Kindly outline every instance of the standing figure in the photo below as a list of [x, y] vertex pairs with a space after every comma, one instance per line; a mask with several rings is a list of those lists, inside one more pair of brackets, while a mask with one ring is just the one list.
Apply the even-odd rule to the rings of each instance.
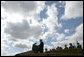
[[82, 49], [82, 48], [78, 41], [77, 42], [77, 47], [78, 49]]
[[43, 50], [44, 44], [41, 38], [40, 40], [39, 51], [41, 53], [43, 53]]
[[69, 43], [70, 47], [69, 45], [69, 49], [74, 49], [74, 45], [73, 47], [72, 43]]
[[67, 50], [68, 48], [66, 44], [64, 49]]
[[45, 48], [45, 52], [47, 52], [47, 48]]

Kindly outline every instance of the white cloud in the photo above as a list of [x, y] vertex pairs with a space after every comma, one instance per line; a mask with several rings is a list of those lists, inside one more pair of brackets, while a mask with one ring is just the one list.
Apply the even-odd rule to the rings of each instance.
[[66, 19], [65, 20], [78, 17], [82, 17], [83, 15], [83, 1], [66, 1], [65, 9], [64, 16], [63, 14], [62, 19]]
[[64, 39], [65, 35], [62, 33], [63, 34], [58, 34], [57, 32], [57, 39], [58, 41], [62, 41]]
[[[43, 27], [44, 30], [46, 25], [47, 29], [48, 27], [48, 32], [44, 32], [46, 33], [41, 36], [42, 40], [43, 39], [47, 39], [51, 33], [52, 34], [55, 30], [55, 28], [54, 28], [56, 25], [57, 23], [58, 25], [57, 20], [58, 20], [57, 17], [58, 14], [57, 9], [55, 6], [57, 4], [53, 4], [50, 6], [46, 6], [47, 8], [47, 12], [45, 13], [49, 16], [48, 17], [47, 19], [43, 19], [43, 21], [41, 23]], [[52, 16], [53, 16], [53, 17], [52, 18]], [[47, 40], [45, 40], [45, 41], [46, 41]]]
[[[1, 55], [4, 55], [9, 48], [6, 44], [3, 43], [5, 42], [1, 42], [1, 52], [2, 50]], [[5, 51], [5, 52], [4, 53], [4, 51]]]
[[[47, 38], [48, 39], [50, 37], [54, 38], [52, 39], [56, 38], [58, 38], [56, 39], [61, 41], [62, 40], [64, 36], [64, 33], [63, 35], [62, 33], [60, 37], [60, 35], [58, 32], [59, 35], [55, 34], [56, 32], [57, 34], [55, 27], [62, 28], [62, 24], [60, 23], [58, 23], [58, 16], [57, 18], [58, 13], [57, 8], [55, 3], [54, 3], [50, 6], [46, 6], [47, 8], [47, 12], [45, 13], [49, 16], [45, 19], [44, 18], [42, 22], [41, 22], [43, 26], [43, 29], [45, 29], [45, 25], [47, 27], [48, 31], [44, 33], [41, 37], [43, 39], [44, 39], [45, 42]], [[61, 36], [62, 36], [63, 36], [62, 38]]]
[[43, 24], [45, 24], [49, 29], [49, 31], [53, 31], [55, 26], [57, 25], [58, 27], [58, 21], [57, 14], [58, 16], [57, 8], [54, 6], [57, 4], [52, 4], [52, 5], [47, 7], [47, 12], [46, 12], [48, 16], [47, 19], [43, 19]]
[[[14, 47], [21, 48], [24, 50], [22, 51], [26, 51], [31, 50], [32, 46], [33, 43], [35, 42], [27, 40], [30, 39], [32, 36], [33, 38], [33, 40], [37, 41], [37, 38], [39, 38], [40, 34], [41, 36], [42, 28], [39, 22], [38, 21], [40, 12], [44, 9], [45, 5], [45, 1], [39, 2], [41, 1], [4, 1], [6, 2], [1, 2], [1, 16], [3, 17], [7, 17], [7, 18], [3, 20], [2, 18], [1, 23], [1, 29], [2, 27], [1, 34], [2, 35], [1, 40], [2, 40], [1, 43], [5, 41], [8, 41], [6, 42], [10, 44], [13, 43], [13, 47], [16, 48]], [[13, 51], [12, 50], [12, 49], [9, 50], [6, 52], [5, 53], [6, 50], [7, 49], [2, 47], [2, 51], [1, 52], [3, 56], [4, 56], [15, 54], [19, 52], [16, 52], [12, 53], [8, 52], [9, 51]], [[32, 24], [29, 23], [29, 22], [31, 18]], [[10, 46], [8, 45], [5, 43], [1, 45], [5, 45]], [[34, 39], [35, 37], [36, 39]]]
[[[24, 37], [28, 37], [28, 40], [31, 37], [28, 34], [30, 34], [31, 36], [34, 36], [34, 38], [36, 37], [37, 38], [38, 37], [38, 33], [40, 34], [41, 31], [40, 30], [41, 30], [41, 27], [39, 25], [38, 26], [29, 26], [29, 27], [28, 26], [29, 24], [27, 23], [27, 21], [24, 20], [23, 22], [17, 22], [17, 23], [8, 23], [8, 24], [6, 24], [4, 23], [5, 24], [5, 27], [2, 25], [3, 27], [2, 28], [1, 34], [2, 36], [1, 36], [1, 43], [5, 43], [0, 45], [7, 45], [8, 46], [6, 43], [3, 42], [5, 41], [10, 44], [10, 43], [14, 43], [14, 47], [17, 47], [17, 48], [22, 48], [23, 51], [28, 51], [28, 50], [31, 50], [32, 47], [33, 41], [32, 42], [27, 40], [27, 38]], [[7, 55], [11, 55], [16, 53], [10, 53], [10, 52], [7, 52], [10, 51], [11, 49], [6, 52], [5, 52], [6, 51], [6, 48], [1, 47], [2, 48], [2, 51], [1, 50], [2, 54], [4, 56], [6, 55], [7, 56]], [[29, 29], [29, 31], [31, 31], [31, 32], [27, 32], [27, 30]], [[6, 31], [6, 33], [3, 32]], [[38, 32], [36, 31], [39, 30]], [[40, 30], [38, 28], [40, 28]], [[10, 35], [12, 35], [11, 37]], [[23, 46], [25, 46], [24, 48]], [[18, 52], [16, 52], [17, 54]], [[25, 33], [28, 33], [28, 34]], [[36, 35], [33, 35], [36, 34]], [[4, 29], [4, 28], [6, 28]], [[21, 33], [21, 32], [23, 32]], [[9, 33], [7, 34], [7, 33]], [[21, 35], [21, 34], [23, 34]], [[30, 43], [28, 44], [28, 43]], [[20, 44], [22, 44], [20, 45]], [[27, 47], [29, 47], [27, 48]], [[4, 55], [4, 54], [6, 54]], [[3, 23], [2, 23], [3, 24]], [[28, 28], [27, 27], [28, 27]], [[26, 29], [27, 29], [27, 30]], [[36, 30], [37, 29], [37, 30]], [[8, 35], [9, 34], [9, 35]], [[34, 40], [34, 39], [33, 39]]]
[[[54, 32], [56, 32], [55, 26], [61, 28], [62, 28], [62, 24], [60, 23], [58, 23], [58, 16], [57, 18], [58, 13], [57, 8], [55, 3], [54, 3], [50, 6], [45, 6], [47, 7], [47, 11], [46, 14], [48, 15], [47, 19], [43, 19], [42, 24], [45, 24], [48, 29], [48, 32], [44, 32], [46, 33], [42, 35], [44, 36], [41, 38], [46, 39], [50, 36], [48, 35], [50, 35]], [[45, 28], [44, 27], [44, 29], [45, 29]]]
[[14, 14], [12, 13], [16, 14], [17, 14], [17, 13], [22, 15], [24, 18], [28, 17], [32, 17], [37, 20], [39, 16], [37, 15], [44, 9], [45, 5], [45, 1], [39, 2], [41, 1], [6, 1], [2, 3], [1, 4], [1, 5], [5, 10], [7, 12], [10, 14]]
[[35, 2], [31, 1], [32, 2], [29, 2], [25, 1], [27, 2], [23, 1], [8, 1], [1, 3], [3, 5], [1, 6], [5, 8], [7, 12], [12, 13], [10, 12], [14, 13], [18, 13], [17, 12], [21, 14], [28, 14], [30, 10], [31, 11], [34, 10], [34, 9], [36, 6]]
[[[42, 30], [42, 29], [39, 22], [37, 20], [40, 18], [36, 16], [40, 16], [38, 14], [44, 9], [45, 5], [45, 1], [39, 2], [41, 1], [25, 1], [27, 2], [23, 1], [4, 1], [6, 2], [2, 2], [1, 4], [3, 11], [2, 9], [2, 13], [3, 15], [2, 16], [5, 14], [7, 13], [6, 17], [7, 15], [7, 19], [4, 21], [6, 21], [6, 25], [5, 32], [6, 32], [11, 35], [8, 37], [12, 36], [14, 36], [10, 38], [13, 40], [16, 40], [13, 38], [17, 37], [15, 38], [22, 38], [20, 39], [24, 38], [27, 38], [27, 36], [31, 37], [29, 35], [33, 35], [32, 36], [37, 38], [38, 37], [38, 33], [40, 34], [40, 33]], [[30, 18], [32, 20], [32, 24], [29, 23]], [[26, 19], [27, 19], [26, 21], [22, 21]], [[10, 13], [12, 13], [11, 15], [10, 17]], [[37, 33], [37, 29], [38, 31]], [[31, 34], [30, 32], [31, 30]], [[3, 13], [4, 11], [4, 14]], [[28, 36], [27, 34], [28, 33]]]
[[[4, 20], [1, 20], [1, 43], [4, 43], [1, 45], [5, 46], [6, 44], [5, 45], [4, 40], [8, 42], [9, 43], [13, 43], [13, 47], [22, 48], [23, 51], [26, 51], [31, 50], [32, 46], [33, 43], [37, 41], [38, 41], [38, 39], [42, 38], [44, 42], [45, 41], [47, 41], [45, 40], [49, 38], [47, 37], [52, 37], [51, 40], [57, 40], [57, 42], [51, 42], [54, 46], [54, 47], [59, 46], [63, 46], [63, 48], [66, 43], [68, 44], [70, 42], [74, 42], [76, 38], [78, 40], [79, 40], [81, 44], [83, 43], [82, 38], [83, 40], [83, 34], [82, 30], [83, 32], [82, 26], [83, 24], [77, 27], [76, 32], [76, 33], [70, 36], [66, 36], [62, 33], [58, 33], [55, 28], [55, 26], [59, 28], [62, 28], [62, 24], [60, 23], [58, 23], [58, 16], [57, 18], [58, 13], [57, 8], [54, 6], [57, 4], [52, 4], [51, 6], [45, 6], [45, 1], [40, 1], [42, 2], [38, 1], [29, 1], [31, 2], [27, 1], [26, 2], [21, 1], [21, 4], [18, 0], [18, 2], [7, 1], [9, 2], [5, 2], [1, 3], [4, 5], [1, 5], [3, 9], [2, 8], [2, 12], [1, 14], [3, 17], [6, 16], [8, 17]], [[43, 19], [43, 20], [40, 24], [38, 21], [39, 17], [40, 19], [39, 14], [45, 7], [47, 7], [47, 12], [45, 13], [49, 16], [48, 17], [47, 19]], [[5, 53], [6, 49], [6, 48], [1, 47], [2, 51], [1, 51], [3, 54], [4, 56], [4, 54], [9, 55], [12, 53], [8, 52], [9, 50]], [[43, 34], [42, 35], [43, 29], [45, 29], [45, 26], [42, 27], [42, 25], [46, 25], [46, 26], [48, 29], [48, 31]], [[52, 49], [53, 47], [48, 45], [43, 46], [46, 48], [47, 47], [48, 49]], [[28, 5], [32, 5], [32, 7], [30, 6]], [[31, 23], [30, 25], [30, 21], [31, 19]], [[7, 47], [9, 47], [8, 44]], [[9, 13], [11, 12], [12, 14]], [[17, 53], [19, 52], [14, 52]], [[27, 10], [28, 8], [28, 12]], [[29, 6], [26, 6], [27, 5]], [[18, 13], [15, 13], [16, 12]]]
[[[10, 50], [11, 48], [8, 44], [8, 43], [5, 39], [1, 39], [1, 56], [9, 56], [13, 54], [9, 52], [12, 51]], [[3, 36], [3, 38], [4, 38], [4, 37]], [[6, 42], [7, 42], [7, 43], [6, 44]]]
[[4, 56], [4, 54], [7, 55], [10, 53], [7, 53], [9, 49], [7, 45], [1, 44], [1, 56]]
[[[9, 37], [12, 36], [11, 39], [15, 41], [16, 41], [16, 37], [17, 39], [20, 38], [18, 39], [28, 38], [28, 36], [31, 37], [30, 35], [31, 35], [36, 38], [38, 37], [38, 34], [39, 36], [41, 31], [42, 33], [42, 29], [38, 21], [37, 20], [39, 17], [37, 17], [41, 10], [43, 10], [45, 6], [45, 1], [42, 2], [38, 1], [25, 1], [27, 2], [23, 1], [4, 1], [6, 2], [2, 2], [1, 5], [3, 10], [1, 11], [3, 11], [2, 14], [3, 14], [4, 11], [5, 15], [7, 12], [7, 19], [5, 20], [6, 22], [5, 32], [9, 34], [8, 38]], [[32, 24], [29, 23], [30, 18], [32, 20]], [[12, 12], [11, 17], [9, 13], [11, 12], [11, 14]], [[29, 13], [31, 13], [35, 14], [33, 15]], [[37, 19], [34, 19], [34, 17], [37, 18]], [[27, 15], [29, 17], [26, 18]], [[38, 33], [37, 31], [38, 29]], [[26, 16], [25, 15], [26, 13]], [[31, 15], [33, 16], [30, 16]], [[26, 19], [28, 20], [25, 20]]]
[[52, 37], [51, 40], [61, 41], [65, 38], [65, 34], [56, 32], [53, 33], [48, 36], [51, 36]]
[[45, 44], [44, 47], [44, 52], [46, 47], [48, 51], [53, 48], [53, 47]]
[[66, 41], [62, 41], [52, 42], [50, 43], [54, 45], [54, 48], [57, 48], [59, 46], [63, 48], [64, 48], [65, 43], [67, 45], [68, 45], [68, 41], [64, 40]]
[[65, 33], [69, 33], [69, 29], [65, 29], [64, 31]]
[[74, 43], [77, 39], [80, 43], [81, 40], [83, 44], [83, 24], [81, 24], [74, 30], [76, 31], [75, 34], [71, 35], [72, 36], [68, 36], [65, 38], [69, 40], [69, 42], [73, 42]]
[[[74, 30], [76, 31], [73, 35], [69, 36], [64, 36], [64, 34], [58, 34], [59, 37], [56, 36], [58, 40], [58, 41], [54, 42], [56, 41], [51, 42], [51, 44], [53, 44], [55, 48], [58, 46], [63, 47], [63, 49], [65, 44], [68, 45], [69, 48], [69, 43], [73, 43], [73, 45], [76, 45], [77, 41], [76, 43], [77, 40], [82, 46], [83, 49], [83, 24], [81, 24]], [[59, 40], [61, 39], [65, 39], [60, 41]], [[61, 37], [62, 37], [63, 38], [61, 38]]]

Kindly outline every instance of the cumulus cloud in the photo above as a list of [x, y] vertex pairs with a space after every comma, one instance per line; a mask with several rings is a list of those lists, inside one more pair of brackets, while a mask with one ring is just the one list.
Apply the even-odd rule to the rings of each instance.
[[[76, 38], [79, 42], [80, 40], [81, 45], [83, 43], [82, 38], [83, 40], [83, 31], [82, 33], [83, 29], [82, 29], [83, 24], [77, 27], [76, 30], [75, 34], [74, 34], [70, 36], [64, 36], [66, 35], [62, 33], [58, 33], [55, 28], [55, 27], [62, 28], [62, 24], [60, 23], [58, 23], [58, 13], [57, 8], [55, 3], [50, 6], [46, 6], [45, 5], [45, 1], [40, 1], [42, 2], [38, 1], [12, 1], [14, 2], [10, 1], [4, 1], [6, 2], [1, 2], [1, 6], [3, 9], [1, 10], [3, 10], [1, 14], [2, 16], [3, 17], [4, 17], [4, 13], [7, 18], [5, 20], [1, 20], [1, 36], [2, 34], [1, 38], [2, 42], [8, 41], [7, 42], [10, 44], [13, 43], [13, 47], [22, 48], [23, 51], [26, 51], [31, 50], [32, 46], [33, 43], [38, 41], [37, 40], [37, 39], [42, 38], [44, 42], [45, 41], [48, 40], [48, 37], [51, 37], [51, 41], [55, 40], [58, 42], [52, 42], [50, 43], [54, 45], [54, 47], [55, 47], [59, 46], [63, 46], [67, 43], [68, 44], [70, 42], [74, 42]], [[45, 13], [49, 16], [45, 19], [43, 19], [43, 21], [39, 23], [38, 21], [40, 12], [42, 11], [45, 7], [47, 7], [47, 12]], [[9, 49], [7, 52], [5, 52], [8, 47], [11, 47], [7, 45], [6, 49], [5, 46], [7, 44], [3, 43], [1, 48], [3, 55], [6, 54], [8, 54]], [[47, 47], [48, 49], [52, 49], [53, 47], [45, 44], [44, 47], [45, 48]], [[43, 29], [46, 29], [47, 27], [48, 31], [44, 33], [43, 34]], [[67, 34], [68, 30], [65, 29]], [[74, 8], [73, 6], [72, 8]], [[11, 43], [10, 42], [11, 39]], [[65, 7], [66, 9], [66, 6]]]
[[48, 30], [53, 31], [56, 24], [57, 25], [58, 25], [58, 21], [57, 14], [58, 16], [57, 8], [54, 6], [57, 4], [53, 4], [50, 6], [48, 6], [47, 11], [48, 12], [46, 12], [48, 16], [47, 19], [43, 19], [43, 24], [47, 24], [45, 25], [50, 29]]
[[64, 16], [63, 14], [62, 19], [66, 19], [64, 20], [69, 19], [78, 17], [82, 17], [83, 15], [83, 1], [66, 1], [65, 9]]
[[66, 37], [72, 42], [73, 42], [77, 40], [80, 42], [81, 40], [82, 42], [81, 44], [84, 45], [82, 44], [83, 42], [83, 28], [83, 24], [81, 24], [76, 28], [75, 32], [76, 30], [75, 34], [71, 35], [73, 36]]
[[52, 37], [51, 40], [61, 41], [64, 40], [65, 36], [65, 34], [56, 32], [49, 35]]
[[[2, 42], [4, 42], [4, 40], [11, 45], [12, 42], [14, 45], [13, 47], [15, 48], [15, 47], [24, 49], [25, 51], [27, 51], [27, 49], [25, 50], [25, 48], [29, 47], [28, 48], [28, 50], [32, 50], [31, 49], [31, 45], [33, 44], [33, 41], [32, 42], [27, 40], [30, 39], [32, 37], [34, 41], [35, 40], [36, 41], [39, 36], [40, 36], [42, 32], [42, 28], [39, 22], [38, 21], [40, 12], [44, 9], [45, 5], [45, 1], [39, 2], [41, 1], [5, 1], [3, 2], [2, 0], [1, 5], [1, 15], [3, 19], [3, 17], [7, 17], [7, 18], [1, 20], [1, 23], [2, 27], [1, 25], [2, 30], [1, 33], [2, 37], [1, 38]], [[2, 47], [3, 51], [2, 49], [3, 52], [2, 53], [6, 55], [8, 54], [9, 56], [9, 53], [11, 54], [10, 52], [7, 52], [5, 54], [5, 49], [7, 49]], [[30, 18], [31, 20], [32, 23], [30, 25]], [[14, 53], [13, 54], [18, 53], [16, 52]], [[5, 45], [4, 43], [3, 45]], [[9, 46], [8, 44], [7, 46]]]
[[[60, 23], [58, 23], [58, 16], [57, 18], [58, 13], [57, 8], [55, 3], [54, 3], [50, 6], [46, 6], [47, 8], [47, 12], [45, 13], [49, 16], [45, 19], [43, 19], [42, 23], [45, 30], [45, 25], [48, 30], [48, 31], [43, 34], [41, 38], [43, 39], [48, 39], [48, 37], [54, 37], [55, 39], [55, 36], [54, 32], [55, 34], [56, 30], [55, 27], [62, 28], [62, 24]], [[63, 38], [61, 37], [56, 37], [56, 38], [60, 39], [58, 38]], [[46, 41], [47, 40], [45, 40], [45, 41]]]
[[[4, 8], [5, 12], [7, 12], [8, 17], [7, 15], [7, 17], [6, 24], [7, 22], [6, 26], [7, 25], [5, 29], [5, 33], [9, 34], [9, 38], [11, 35], [11, 39], [15, 41], [17, 40], [13, 38], [22, 39], [27, 38], [32, 36], [33, 37], [37, 38], [38, 36], [38, 34], [39, 36], [41, 31], [42, 33], [42, 29], [40, 25], [37, 25], [40, 23], [36, 20], [40, 18], [36, 16], [40, 16], [37, 14], [41, 13], [39, 12], [44, 9], [45, 4], [44, 0], [43, 2], [35, 1], [6, 1], [1, 3], [2, 8]], [[32, 24], [30, 25], [29, 21], [32, 17]], [[10, 17], [10, 14], [8, 14], [9, 13], [12, 13]], [[38, 29], [38, 33], [37, 31]], [[25, 19], [27, 20], [24, 20]]]
[[4, 1], [6, 2], [2, 2], [1, 5], [5, 10], [6, 12], [11, 13], [9, 14], [16, 13], [14, 14], [18, 13], [24, 16], [25, 17], [29, 17], [27, 16], [34, 17], [35, 19], [38, 18], [38, 15], [40, 12], [41, 11], [44, 9], [45, 5], [45, 1], [40, 2], [38, 1]]
[[5, 1], [7, 2], [3, 2], [1, 3], [2, 7], [3, 7], [7, 10], [5, 11], [12, 13], [10, 12], [17, 13], [17, 12], [23, 14], [27, 14], [31, 11], [34, 10], [34, 9], [36, 6], [35, 2], [31, 1], [32, 2], [29, 2], [25, 1], [27, 2], [23, 1]]
[[[82, 45], [82, 48], [83, 48], [83, 24], [81, 24], [75, 29], [76, 32], [75, 32], [75, 34], [69, 36], [66, 36], [63, 38], [65, 40], [57, 41], [56, 43], [55, 41], [51, 42], [51, 44], [53, 44], [54, 45], [54, 47], [60, 46], [63, 47], [63, 49], [65, 44], [68, 45], [69, 48], [69, 43], [73, 43], [73, 45], [76, 45], [77, 42], [76, 42], [76, 40]], [[60, 40], [61, 38], [59, 38]], [[61, 37], [61, 36], [60, 37]], [[63, 37], [63, 36], [62, 36]]]
[[59, 34], [57, 32], [57, 39], [58, 41], [62, 41], [64, 39], [65, 35], [63, 33]]
[[48, 51], [53, 48], [53, 47], [45, 44], [44, 47], [44, 51], [45, 51], [46, 47]]
[[64, 40], [66, 41], [62, 41], [52, 42], [50, 43], [53, 44], [53, 45], [56, 49], [58, 45], [59, 46], [63, 48], [64, 48], [65, 43], [67, 45], [68, 45], [68, 41]]
[[[5, 29], [5, 33], [6, 33], [12, 37], [10, 38], [17, 39], [26, 39], [30, 37], [33, 37], [38, 38], [39, 36], [40, 34], [41, 36], [42, 29], [40, 25], [36, 26], [30, 26], [26, 20], [22, 20], [24, 21], [21, 23], [20, 22], [16, 23], [7, 23], [7, 25]], [[37, 29], [37, 30], [36, 31], [36, 29]]]

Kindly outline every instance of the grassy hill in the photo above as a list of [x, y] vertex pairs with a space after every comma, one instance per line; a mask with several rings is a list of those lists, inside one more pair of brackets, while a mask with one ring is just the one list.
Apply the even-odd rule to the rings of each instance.
[[34, 53], [33, 51], [29, 51], [18, 54], [14, 55], [17, 56], [83, 56], [83, 50], [79, 49], [74, 49], [68, 50], [70, 49], [65, 50], [64, 49], [60, 50], [52, 50], [42, 53]]

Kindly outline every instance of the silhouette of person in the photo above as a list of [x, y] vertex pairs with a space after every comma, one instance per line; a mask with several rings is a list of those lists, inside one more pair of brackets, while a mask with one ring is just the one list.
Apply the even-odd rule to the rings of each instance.
[[36, 43], [34, 43], [32, 47], [32, 51], [34, 51], [35, 53], [36, 49]]
[[68, 49], [68, 48], [66, 44], [64, 49]]
[[39, 51], [41, 53], [43, 53], [43, 50], [44, 44], [41, 38], [40, 40]]
[[47, 48], [45, 48], [45, 52], [47, 52]]
[[72, 43], [69, 43], [70, 47], [69, 45], [69, 49], [74, 49], [74, 45], [73, 47]]
[[82, 48], [78, 41], [77, 42], [77, 48], [82, 49]]

